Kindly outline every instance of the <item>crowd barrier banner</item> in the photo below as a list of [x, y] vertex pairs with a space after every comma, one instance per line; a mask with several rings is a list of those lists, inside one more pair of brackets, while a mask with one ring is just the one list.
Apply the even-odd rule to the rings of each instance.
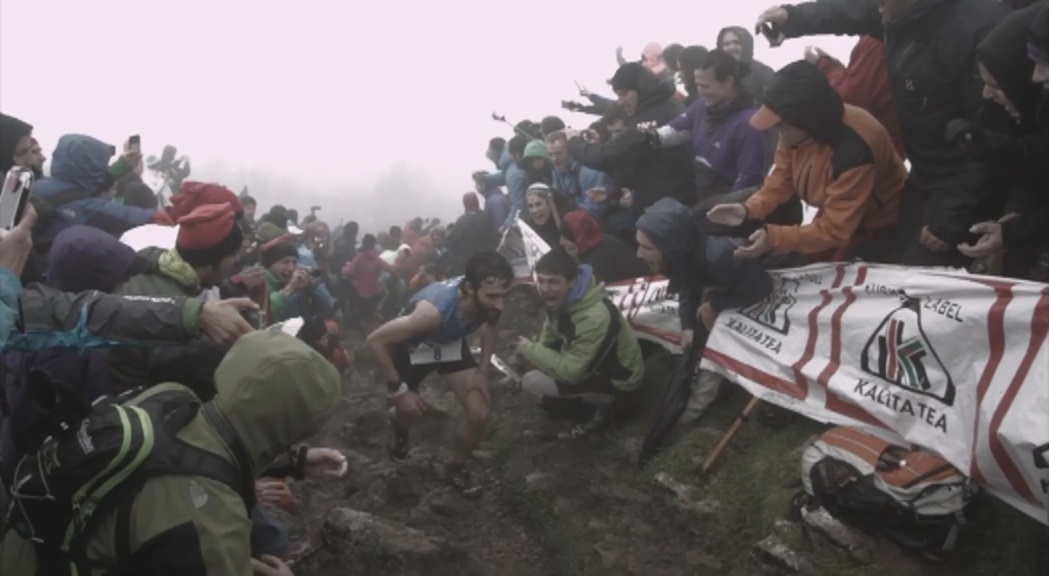
[[[997, 497], [1042, 523], [1049, 522], [1049, 285], [941, 270], [840, 263], [773, 271], [776, 288], [772, 296], [748, 308], [722, 312], [708, 340], [701, 367], [720, 373], [758, 398], [822, 422], [860, 429], [906, 445], [912, 444], [937, 452]], [[609, 295], [629, 320], [639, 338], [654, 342], [675, 353], [680, 352], [677, 301], [667, 297], [667, 279], [653, 276], [606, 286]], [[522, 234], [528, 253], [543, 254], [540, 247], [527, 232]]]
[[721, 313], [707, 343], [702, 367], [718, 372], [763, 400], [823, 422], [865, 430], [895, 442], [910, 443], [937, 452], [998, 497], [1042, 523], [1049, 524], [1049, 348], [1049, 286], [938, 270], [859, 264], [822, 264], [775, 272], [776, 290], [769, 298], [751, 307]]

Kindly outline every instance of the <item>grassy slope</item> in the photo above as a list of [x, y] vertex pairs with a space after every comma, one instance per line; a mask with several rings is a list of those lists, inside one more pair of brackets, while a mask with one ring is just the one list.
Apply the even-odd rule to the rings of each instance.
[[[669, 378], [668, 356], [660, 354], [650, 358], [648, 379], [651, 391], [649, 414], [610, 436], [584, 443], [543, 444], [521, 438], [525, 423], [513, 415], [499, 415], [493, 447], [504, 477], [504, 495], [518, 516], [541, 537], [558, 575], [626, 573], [603, 565], [593, 549], [593, 536], [587, 526], [590, 516], [612, 502], [593, 501], [594, 490], [580, 491], [577, 486], [629, 486], [659, 495], [651, 480], [659, 472], [668, 472], [680, 481], [698, 484], [704, 497], [715, 497], [724, 506], [707, 522], [677, 514], [657, 500], [653, 505], [638, 507], [636, 513], [651, 524], [666, 523], [675, 533], [669, 537], [658, 530], [647, 546], [679, 558], [689, 551], [718, 559], [724, 569], [692, 572], [681, 567], [652, 568], [649, 574], [703, 573], [738, 574], [762, 573], [750, 554], [753, 545], [773, 531], [773, 522], [786, 517], [790, 499], [800, 488], [798, 447], [824, 426], [780, 410], [766, 407], [746, 424], [708, 477], [698, 479], [698, 464], [719, 439], [714, 430], [727, 430], [750, 397], [739, 387], [726, 386], [712, 410], [694, 427], [681, 436], [642, 472], [634, 466], [636, 438], [644, 436], [661, 383]], [[1005, 574], [1019, 576], [1047, 573], [1048, 530], [996, 500], [981, 498], [969, 513], [971, 525], [964, 531], [953, 557], [943, 564], [929, 564], [903, 554], [890, 543], [878, 541], [877, 565], [862, 568], [842, 553], [794, 538], [791, 545], [811, 560], [816, 574], [977, 575]], [[523, 479], [534, 472], [551, 473], [557, 478], [553, 485], [531, 490]], [[560, 469], [559, 459], [570, 459], [571, 468]], [[566, 481], [565, 474], [576, 477]]]

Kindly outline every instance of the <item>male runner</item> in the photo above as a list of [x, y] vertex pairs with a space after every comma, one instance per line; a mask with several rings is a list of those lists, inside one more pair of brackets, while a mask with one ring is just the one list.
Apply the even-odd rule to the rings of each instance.
[[[389, 448], [390, 456], [397, 460], [405, 458], [409, 450], [408, 425], [428, 408], [418, 394], [418, 388], [423, 379], [433, 371], [445, 377], [466, 413], [466, 418], [460, 429], [456, 452], [446, 471], [447, 480], [463, 497], [476, 498], [481, 495], [481, 487], [473, 484], [465, 467], [466, 461], [483, 436], [488, 416], [489, 393], [487, 387], [490, 358], [495, 349], [498, 335], [498, 321], [514, 278], [512, 267], [504, 257], [492, 250], [473, 255], [467, 262], [464, 277], [430, 285], [412, 297], [401, 316], [381, 326], [368, 336], [367, 343], [377, 362], [394, 408], [392, 444]], [[466, 336], [481, 329], [481, 355], [479, 362], [472, 356]]]

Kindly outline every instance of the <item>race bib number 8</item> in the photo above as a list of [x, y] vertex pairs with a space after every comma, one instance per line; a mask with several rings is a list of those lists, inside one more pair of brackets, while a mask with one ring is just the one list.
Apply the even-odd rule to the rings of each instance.
[[428, 364], [457, 362], [462, 360], [462, 349], [463, 343], [461, 339], [453, 342], [441, 345], [434, 345], [423, 343], [418, 345], [410, 351], [410, 363], [413, 365], [424, 365]]

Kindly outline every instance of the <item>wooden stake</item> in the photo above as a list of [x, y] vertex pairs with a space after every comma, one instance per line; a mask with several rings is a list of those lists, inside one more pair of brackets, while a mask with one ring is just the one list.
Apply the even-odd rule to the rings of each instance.
[[727, 431], [703, 463], [701, 468], [700, 475], [706, 474], [714, 465], [729, 444], [761, 402], [759, 398], [753, 397], [744, 408], [740, 415], [733, 424], [731, 428]]

